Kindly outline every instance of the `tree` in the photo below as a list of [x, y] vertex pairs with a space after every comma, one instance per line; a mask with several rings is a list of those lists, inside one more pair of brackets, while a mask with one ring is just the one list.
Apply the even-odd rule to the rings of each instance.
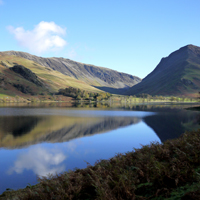
[[81, 96], [79, 94], [76, 98], [76, 100], [81, 100]]
[[85, 93], [85, 97], [83, 98], [88, 99], [89, 99], [89, 94], [87, 93]]

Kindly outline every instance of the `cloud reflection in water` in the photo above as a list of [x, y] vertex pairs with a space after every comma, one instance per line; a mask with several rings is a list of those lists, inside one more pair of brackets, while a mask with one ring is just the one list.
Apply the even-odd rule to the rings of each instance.
[[28, 152], [20, 154], [16, 161], [15, 160], [14, 166], [10, 168], [7, 172], [7, 173], [11, 175], [15, 172], [19, 174], [23, 173], [24, 170], [31, 170], [36, 174], [40, 176], [44, 176], [50, 173], [52, 174], [59, 173], [63, 172], [65, 169], [65, 165], [61, 163], [68, 157], [65, 155], [59, 150], [45, 149], [44, 147], [36, 146], [35, 147], [31, 147], [28, 151]]

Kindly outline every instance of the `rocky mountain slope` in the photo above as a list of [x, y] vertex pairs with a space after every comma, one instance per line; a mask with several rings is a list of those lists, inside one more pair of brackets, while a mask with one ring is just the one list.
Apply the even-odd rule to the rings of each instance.
[[184, 95], [191, 96], [196, 96], [200, 90], [200, 47], [192, 45], [187, 45], [172, 53], [166, 58], [162, 58], [160, 62], [154, 70], [148, 75], [138, 84], [129, 89], [125, 94], [131, 95], [135, 95], [145, 93], [152, 95], [173, 95], [180, 96]]
[[31, 95], [46, 95], [58, 92], [59, 89], [68, 87], [72, 87], [82, 89], [93, 92], [102, 92], [96, 88], [91, 86], [83, 81], [74, 78], [63, 74], [48, 67], [45, 67], [33, 61], [20, 57], [14, 55], [10, 55], [0, 52], [0, 97], [5, 96], [18, 96], [23, 97]]
[[69, 59], [53, 57], [51, 58], [45, 58], [32, 55], [24, 52], [14, 51], [6, 51], [8, 52], [3, 52], [9, 55], [14, 55], [33, 61], [38, 64], [45, 67], [61, 72], [63, 74], [79, 80], [83, 81], [88, 84], [104, 90], [110, 92], [116, 92], [116, 89], [119, 89], [131, 87], [141, 81], [141, 79], [135, 76], [130, 75], [125, 73], [121, 73], [107, 68], [99, 67], [92, 65], [73, 61]]

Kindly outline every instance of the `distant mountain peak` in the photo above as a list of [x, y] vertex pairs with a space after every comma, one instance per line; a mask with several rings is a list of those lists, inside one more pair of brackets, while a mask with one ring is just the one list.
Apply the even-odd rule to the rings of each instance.
[[188, 55], [195, 54], [200, 54], [200, 47], [190, 44], [188, 45], [187, 45], [183, 47], [182, 47], [178, 50], [177, 51], [177, 52], [182, 51], [187, 51], [188, 53]]
[[197, 47], [198, 49], [198, 46], [196, 46], [192, 44], [189, 44], [180, 48], [196, 48]]

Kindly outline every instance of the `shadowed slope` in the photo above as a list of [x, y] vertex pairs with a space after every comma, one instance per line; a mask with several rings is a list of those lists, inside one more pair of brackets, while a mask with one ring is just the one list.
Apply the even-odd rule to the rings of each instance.
[[166, 58], [162, 58], [160, 62], [154, 70], [148, 75], [138, 84], [129, 89], [125, 94], [133, 95], [138, 94], [147, 93], [151, 95], [175, 95], [179, 96], [183, 95], [194, 96], [197, 94], [200, 89], [200, 47], [195, 46], [191, 45], [187, 45], [172, 53]]

